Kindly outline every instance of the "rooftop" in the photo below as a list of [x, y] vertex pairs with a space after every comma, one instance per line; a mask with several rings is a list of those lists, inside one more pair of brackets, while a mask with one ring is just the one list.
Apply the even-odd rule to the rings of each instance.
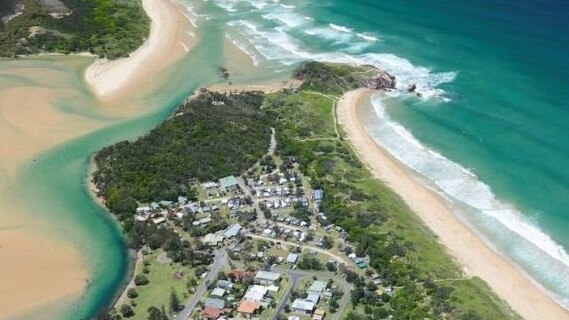
[[212, 296], [221, 297], [225, 294], [225, 290], [221, 288], [216, 288], [212, 290], [211, 294]]
[[242, 226], [238, 223], [236, 223], [232, 225], [224, 232], [225, 237], [230, 238], [235, 236], [239, 233], [242, 228]]
[[255, 279], [267, 280], [274, 281], [278, 280], [280, 278], [280, 274], [278, 273], [271, 272], [265, 271], [258, 271], [256, 275], [255, 274]]
[[236, 186], [238, 183], [235, 177], [233, 176], [227, 176], [229, 177], [221, 178], [219, 181], [220, 186], [223, 188], [230, 188]]
[[249, 300], [245, 300], [240, 303], [240, 304], [237, 311], [241, 313], [251, 314], [253, 313], [260, 308], [260, 304], [255, 301]]
[[289, 263], [296, 263], [296, 262], [298, 259], [298, 254], [290, 253], [289, 254], [287, 257], [287, 258], [286, 262]]
[[210, 307], [206, 307], [202, 310], [201, 314], [204, 318], [208, 318], [217, 319], [221, 316], [223, 312], [222, 310]]
[[204, 305], [206, 307], [210, 307], [218, 309], [223, 309], [225, 306], [225, 301], [220, 299], [213, 298], [209, 298], [205, 300]]
[[315, 292], [319, 293], [323, 292], [326, 286], [326, 283], [322, 281], [314, 281], [307, 291], [311, 292]]
[[268, 291], [267, 287], [256, 285], [252, 285], [247, 291], [244, 297], [247, 299], [256, 301], [260, 301], [264, 298]]
[[314, 303], [303, 299], [295, 299], [292, 304], [292, 308], [294, 309], [307, 311], [311, 311], [314, 309], [315, 305]]

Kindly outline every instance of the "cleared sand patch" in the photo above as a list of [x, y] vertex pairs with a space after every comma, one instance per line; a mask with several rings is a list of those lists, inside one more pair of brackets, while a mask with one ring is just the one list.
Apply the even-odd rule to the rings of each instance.
[[347, 134], [347, 138], [358, 154], [360, 158], [376, 177], [383, 181], [396, 192], [434, 233], [438, 236], [440, 241], [458, 261], [467, 273], [478, 276], [486, 281], [491, 288], [525, 319], [530, 320], [557, 319], [555, 320], [569, 319], [569, 312], [560, 306], [539, 288], [514, 265], [510, 262], [490, 249], [487, 245], [466, 226], [458, 220], [445, 204], [442, 198], [416, 181], [410, 171], [392, 157], [376, 143], [366, 130], [362, 120], [373, 111], [369, 108], [368, 103], [373, 91], [367, 90], [357, 90], [346, 93], [338, 103], [338, 120]]

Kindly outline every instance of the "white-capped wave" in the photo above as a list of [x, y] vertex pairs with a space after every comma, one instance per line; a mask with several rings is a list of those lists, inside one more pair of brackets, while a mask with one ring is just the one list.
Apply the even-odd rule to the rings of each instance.
[[328, 25], [333, 29], [342, 32], [349, 33], [353, 32], [353, 29], [351, 29], [345, 26], [338, 25], [331, 23]]
[[378, 143], [397, 159], [432, 182], [453, 200], [466, 205], [499, 222], [505, 227], [529, 242], [551, 257], [569, 267], [569, 256], [563, 248], [535, 225], [528, 221], [523, 214], [514, 207], [496, 198], [490, 187], [481, 181], [470, 171], [421, 144], [407, 129], [390, 119], [382, 102], [385, 97], [375, 96], [372, 100], [374, 109], [380, 120], [375, 126], [372, 133]]
[[379, 41], [379, 39], [378, 37], [363, 33], [356, 33], [357, 36], [367, 41], [375, 42]]
[[262, 15], [263, 18], [270, 21], [274, 21], [279, 22], [283, 25], [290, 28], [294, 28], [299, 27], [307, 23], [308, 19], [300, 15], [295, 14], [295, 13], [282, 10], [277, 11]]

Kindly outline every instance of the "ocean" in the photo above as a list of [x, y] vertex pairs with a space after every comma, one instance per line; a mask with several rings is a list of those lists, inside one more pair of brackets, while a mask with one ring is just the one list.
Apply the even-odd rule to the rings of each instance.
[[[569, 3], [557, 0], [515, 1], [494, 0], [449, 2], [334, 0], [178, 0], [188, 8], [187, 16], [197, 27], [196, 34], [202, 39], [193, 51], [164, 75], [161, 86], [141, 98], [150, 111], [128, 120], [108, 119], [99, 113], [92, 96], [81, 82], [76, 67], [54, 62], [49, 56], [14, 62], [14, 67], [52, 68], [69, 75], [68, 84], [81, 95], [59, 100], [61, 110], [109, 122], [104, 128], [59, 146], [25, 165], [18, 174], [17, 184], [1, 196], [58, 222], [50, 232], [62, 234], [80, 249], [89, 265], [91, 277], [86, 294], [78, 301], [62, 310], [58, 319], [76, 319], [95, 315], [98, 310], [109, 303], [125, 278], [128, 264], [124, 241], [115, 223], [88, 195], [86, 183], [90, 156], [104, 146], [143, 134], [164, 120], [184, 98], [197, 88], [218, 80], [217, 67], [226, 64], [231, 72], [239, 66], [224, 50], [224, 42], [231, 42], [251, 58], [253, 65], [231, 75], [233, 82], [256, 82], [287, 78], [300, 62], [310, 60], [376, 65], [397, 77], [398, 89], [385, 96], [373, 98], [373, 103], [380, 121], [369, 128], [380, 144], [404, 164], [426, 178], [427, 184], [449, 199], [455, 213], [497, 251], [513, 261], [561, 302], [569, 307], [569, 152], [569, 61], [566, 57], [569, 49], [569, 23]], [[40, 86], [38, 81], [26, 78], [0, 77], [0, 90], [28, 81]], [[406, 92], [413, 83], [422, 97]]]
[[[500, 1], [496, 0], [447, 2], [337, 0], [311, 1], [212, 0], [183, 2], [192, 9], [194, 22], [217, 20], [226, 38], [248, 54], [259, 68], [274, 74], [289, 73], [299, 62], [311, 59], [325, 61], [375, 65], [393, 74], [398, 80], [398, 90], [372, 100], [380, 121], [369, 128], [379, 144], [408, 167], [427, 179], [427, 184], [448, 199], [457, 216], [476, 231], [489, 245], [515, 263], [563, 304], [569, 307], [569, 166], [569, 62], [566, 57], [569, 49], [569, 25], [569, 4], [565, 1]], [[421, 96], [407, 93], [408, 87], [414, 84]]]

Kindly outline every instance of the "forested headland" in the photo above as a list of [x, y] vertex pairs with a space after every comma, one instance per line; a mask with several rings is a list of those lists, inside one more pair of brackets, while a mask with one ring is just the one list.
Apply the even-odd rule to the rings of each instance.
[[150, 20], [144, 11], [140, 0], [1, 0], [0, 7], [0, 57], [11, 57], [48, 52], [66, 53], [89, 52], [98, 56], [112, 59], [127, 56], [141, 45], [149, 35], [150, 25]]

